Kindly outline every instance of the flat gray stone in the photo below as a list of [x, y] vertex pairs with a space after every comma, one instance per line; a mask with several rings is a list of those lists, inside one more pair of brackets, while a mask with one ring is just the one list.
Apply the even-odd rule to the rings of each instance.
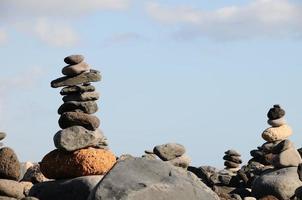
[[101, 180], [103, 176], [97, 175], [95, 176], [85, 176], [72, 179], [61, 180], [55, 181], [51, 181], [35, 184], [31, 189], [29, 193], [29, 195], [37, 198], [41, 200], [86, 200], [90, 193], [97, 183]]
[[72, 55], [68, 56], [64, 58], [64, 62], [67, 64], [71, 64], [72, 65], [80, 63], [85, 59], [83, 55]]
[[179, 157], [185, 153], [185, 147], [183, 145], [175, 143], [166, 143], [168, 144], [159, 145], [155, 146], [153, 150], [154, 153], [161, 159], [165, 161], [175, 159], [173, 158]]
[[192, 173], [176, 167], [159, 160], [152, 160], [141, 158], [127, 158], [124, 160], [119, 160], [117, 163], [97, 185], [91, 193], [88, 200], [157, 200], [219, 200], [219, 197], [209, 188], [203, 183]]
[[23, 190], [24, 192], [23, 186], [16, 181], [4, 179], [0, 179], [0, 195], [1, 195], [9, 197], [17, 198], [19, 199], [24, 197]]
[[74, 151], [80, 149], [82, 149], [88, 147], [100, 147], [104, 146], [104, 140], [106, 140], [102, 132], [98, 129], [95, 131], [90, 131], [80, 126], [74, 126], [58, 131], [54, 136], [54, 143], [56, 147], [56, 148], [65, 150], [66, 151]]
[[268, 170], [259, 177], [254, 180], [252, 187], [252, 196], [256, 197], [258, 199], [265, 196], [272, 195], [276, 197], [281, 200], [287, 200], [292, 198], [295, 194], [296, 189], [302, 186], [302, 183], [299, 178], [297, 171], [297, 167], [287, 167], [287, 168]]
[[86, 92], [84, 93], [79, 93], [67, 95], [62, 98], [62, 99], [64, 102], [73, 101], [94, 101], [99, 99], [99, 93], [97, 92]]
[[60, 92], [61, 95], [66, 95], [76, 93], [92, 92], [95, 91], [95, 87], [92, 85], [74, 85], [76, 86], [72, 86], [64, 87]]
[[93, 114], [97, 112], [98, 110], [98, 106], [96, 102], [94, 101], [85, 101], [81, 102], [75, 101], [68, 101], [61, 105], [58, 110], [58, 114], [62, 114], [65, 112], [72, 112], [70, 111], [77, 112], [83, 112], [89, 114]]
[[75, 76], [84, 72], [86, 72], [90, 70], [90, 66], [86, 63], [84, 62], [82, 62], [77, 64], [65, 66], [62, 70], [62, 74], [68, 76]]
[[81, 84], [91, 82], [97, 82], [101, 80], [101, 76], [99, 71], [91, 69], [89, 72], [82, 73], [76, 76], [72, 77], [65, 76], [52, 81], [51, 83], [51, 87], [55, 88], [67, 86], [72, 86]]
[[97, 129], [100, 125], [100, 120], [94, 115], [90, 115], [85, 113], [77, 112], [64, 112], [59, 119], [59, 126], [63, 129], [73, 126], [81, 126], [89, 130], [93, 131]]

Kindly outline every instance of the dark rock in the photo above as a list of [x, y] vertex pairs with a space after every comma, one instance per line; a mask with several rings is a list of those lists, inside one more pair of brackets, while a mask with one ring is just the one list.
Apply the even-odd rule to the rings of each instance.
[[6, 133], [2, 132], [0, 132], [0, 141], [4, 139], [6, 137]]
[[271, 152], [274, 154], [279, 154], [284, 151], [289, 149], [290, 148], [294, 147], [293, 143], [289, 140], [285, 139], [287, 140], [284, 140], [280, 142], [272, 148]]
[[60, 92], [61, 95], [67, 95], [77, 93], [91, 92], [95, 91], [95, 87], [92, 85], [86, 85], [88, 86], [80, 85], [74, 85], [76, 86], [72, 86], [64, 87]]
[[15, 153], [11, 148], [5, 147], [0, 149], [0, 178], [4, 179], [19, 180], [20, 174], [20, 164], [16, 154]]
[[67, 151], [73, 151], [89, 147], [101, 147], [104, 145], [104, 141], [105, 139], [103, 133], [98, 129], [95, 131], [90, 131], [80, 126], [73, 126], [59, 131], [55, 134], [54, 139], [54, 143], [56, 147], [56, 148], [61, 149]]
[[98, 184], [91, 193], [88, 200], [110, 200], [114, 199], [133, 200], [139, 200], [170, 199], [177, 200], [192, 199], [219, 200], [219, 197], [209, 188], [197, 179], [196, 175], [158, 160], [151, 160], [139, 158], [130, 158], [128, 159], [119, 161]]
[[79, 112], [66, 112], [62, 114], [58, 122], [60, 127], [63, 129], [73, 126], [81, 126], [89, 130], [93, 131], [97, 129], [100, 125], [100, 121], [96, 116], [83, 113]]
[[302, 183], [299, 178], [297, 171], [297, 167], [286, 167], [288, 168], [276, 169], [268, 170], [261, 175], [260, 177], [256, 178], [252, 186], [252, 195], [256, 197], [257, 199], [261, 198], [265, 196], [272, 195], [276, 197], [281, 200], [287, 200], [292, 198], [295, 194], [296, 189], [302, 186]]
[[202, 167], [197, 168], [192, 166], [189, 166], [187, 170], [193, 173], [194, 174], [204, 183], [209, 187], [211, 187], [215, 184], [214, 183], [211, 178], [210, 178], [213, 173], [208, 171]]
[[231, 161], [235, 163], [240, 164], [242, 163], [242, 161], [239, 156], [234, 156], [226, 155], [222, 158], [227, 161]]
[[263, 197], [260, 199], [258, 200], [280, 200], [274, 196], [270, 195]]
[[72, 101], [68, 101], [61, 105], [58, 110], [58, 114], [63, 114], [65, 112], [72, 112], [70, 111], [79, 112], [83, 112], [89, 114], [94, 114], [98, 109], [97, 103], [94, 101], [86, 101], [82, 102]]
[[224, 162], [224, 166], [225, 166], [229, 168], [238, 168], [240, 165], [234, 162], [230, 161], [226, 161]]
[[99, 71], [95, 70], [90, 70], [90, 72], [85, 72], [73, 77], [67, 77], [69, 76], [62, 77], [52, 81], [51, 83], [51, 87], [56, 88], [66, 86], [70, 86], [77, 85], [90, 82], [97, 82], [101, 80], [101, 76]]
[[75, 101], [91, 101], [98, 100], [99, 98], [99, 93], [97, 92], [87, 92], [83, 93], [80, 93], [70, 94], [63, 97], [62, 99], [64, 102]]
[[95, 176], [85, 176], [72, 179], [61, 180], [55, 181], [51, 181], [35, 184], [31, 189], [29, 194], [42, 200], [86, 200], [88, 197], [90, 193], [97, 183], [101, 180], [103, 176], [97, 175]]
[[267, 117], [271, 120], [273, 120], [281, 118], [285, 116], [285, 111], [279, 106], [281, 105], [274, 105], [273, 108], [271, 108], [267, 114]]
[[64, 62], [67, 64], [74, 65], [80, 63], [84, 60], [84, 56], [82, 55], [72, 55], [68, 56], [64, 58]]
[[40, 168], [39, 164], [36, 164], [32, 166], [33, 167], [28, 168], [23, 177], [21, 181], [30, 182], [34, 184], [44, 182], [49, 180], [44, 176], [40, 170]]
[[79, 63], [74, 65], [69, 65], [63, 68], [62, 70], [62, 74], [68, 76], [75, 76], [84, 72], [86, 72], [90, 70], [90, 66], [86, 63], [84, 62]]
[[23, 190], [23, 186], [16, 181], [3, 179], [0, 179], [0, 195], [6, 196], [9, 197], [17, 198], [19, 199], [24, 197]]
[[26, 197], [24, 198], [20, 199], [22, 200], [40, 200], [38, 198], [32, 197]]
[[235, 156], [241, 156], [241, 154], [235, 150], [231, 149], [225, 152], [226, 155]]
[[159, 145], [154, 147], [153, 152], [161, 159], [165, 161], [174, 159], [175, 158], [179, 157], [185, 153], [185, 147], [183, 145], [175, 143], [166, 143], [168, 144]]

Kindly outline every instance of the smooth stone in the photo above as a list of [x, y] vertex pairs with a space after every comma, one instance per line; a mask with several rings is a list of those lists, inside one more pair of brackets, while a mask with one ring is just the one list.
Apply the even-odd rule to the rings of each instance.
[[22, 181], [28, 182], [32, 182], [34, 184], [44, 182], [49, 180], [42, 174], [42, 173], [40, 169], [40, 165], [38, 164], [34, 164], [34, 165], [29, 168], [28, 168], [23, 177], [21, 180]]
[[175, 158], [179, 157], [185, 153], [185, 151], [186, 151], [184, 146], [180, 144], [174, 143], [166, 143], [168, 144], [159, 145], [155, 146], [153, 150], [154, 154], [155, 154], [161, 159], [165, 161], [171, 160]]
[[271, 108], [267, 114], [267, 117], [271, 120], [273, 120], [281, 118], [285, 116], [285, 111], [279, 106], [281, 105], [274, 105], [273, 108]]
[[66, 151], [57, 149], [52, 151], [45, 156], [40, 163], [40, 167], [41, 171], [46, 178], [53, 179], [60, 179], [73, 178], [82, 176], [95, 175], [104, 175], [112, 168], [116, 161], [115, 155], [110, 151], [102, 149], [89, 148], [83, 149], [71, 152]]
[[283, 140], [287, 139], [291, 134], [292, 136], [292, 129], [287, 125], [283, 125], [279, 127], [271, 127], [265, 130], [262, 134], [262, 138], [267, 141], [270, 142], [278, 141], [279, 140]]
[[190, 164], [191, 160], [191, 158], [187, 155], [185, 154], [181, 156], [168, 161], [166, 161], [173, 165], [177, 167], [181, 167], [182, 168], [187, 169]]
[[279, 154], [273, 154], [272, 161], [272, 165], [276, 168], [293, 167], [298, 167], [301, 162], [302, 164], [302, 160], [300, 156], [300, 155], [296, 149], [297, 148], [290, 148], [283, 151]]
[[89, 114], [93, 114], [97, 112], [98, 110], [98, 106], [96, 102], [94, 101], [86, 101], [82, 102], [72, 101], [68, 101], [61, 105], [58, 110], [58, 114], [63, 114], [65, 112], [72, 112], [70, 111], [79, 112], [83, 112]]
[[4, 139], [6, 137], [6, 133], [2, 132], [0, 132], [0, 141]]
[[0, 180], [0, 194], [4, 196], [11, 197], [19, 199], [24, 197], [23, 190], [24, 192], [22, 185], [18, 182], [13, 180], [1, 179]]
[[2, 179], [19, 180], [20, 174], [20, 163], [17, 156], [14, 151], [10, 148], [6, 147], [0, 149], [0, 178]]
[[231, 161], [235, 163], [240, 164], [242, 163], [242, 161], [240, 157], [241, 156], [234, 156], [226, 155], [222, 158], [227, 161]]
[[173, 166], [159, 160], [151, 160], [140, 158], [131, 158], [119, 161], [97, 185], [93, 190], [87, 200], [111, 200], [115, 199], [126, 200], [161, 200], [182, 200], [186, 199], [191, 200], [199, 199], [214, 200], [219, 200], [219, 197], [208, 187], [203, 183], [193, 174], [182, 169]]
[[286, 119], [285, 121], [284, 117], [278, 119], [272, 120], [271, 121], [270, 119], [266, 122], [273, 127], [278, 127], [286, 124]]
[[75, 101], [81, 101], [79, 102], [86, 101], [91, 101], [98, 100], [100, 96], [98, 92], [84, 92], [86, 93], [81, 93], [71, 94], [67, 95], [62, 98], [64, 102]]
[[291, 148], [295, 148], [293, 143], [289, 140], [286, 139], [286, 140], [281, 141], [272, 147], [271, 152], [274, 154], [280, 154], [282, 152]]
[[77, 63], [79, 64], [65, 66], [62, 70], [62, 74], [68, 76], [75, 76], [84, 72], [88, 72], [90, 70], [90, 66], [86, 63], [84, 62], [80, 62], [82, 63]]
[[64, 61], [67, 65], [68, 64], [72, 65], [77, 64], [83, 62], [84, 58], [85, 59], [83, 55], [71, 55], [66, 57], [65, 56]]
[[80, 85], [74, 85], [76, 86], [72, 86], [64, 87], [60, 92], [61, 95], [65, 95], [77, 93], [91, 92], [95, 91], [95, 87], [92, 85], [86, 85], [88, 86]]
[[93, 189], [97, 184], [97, 183], [104, 177], [100, 175], [96, 175], [94, 176], [85, 176], [72, 179], [61, 180], [44, 182], [44, 183], [35, 184], [30, 191], [30, 195], [38, 198], [42, 200], [86, 200]]
[[235, 150], [233, 149], [231, 149], [225, 152], [226, 155], [235, 156], [241, 156], [241, 154]]
[[89, 147], [99, 147], [99, 145], [103, 145], [103, 141], [105, 140], [103, 133], [98, 129], [94, 131], [92, 131], [88, 130], [83, 127], [79, 126], [73, 126], [59, 131], [55, 134], [53, 139], [55, 144], [56, 148], [61, 149], [67, 151], [73, 151]]
[[66, 112], [62, 114], [58, 121], [59, 125], [62, 129], [68, 128], [72, 126], [81, 126], [89, 130], [95, 131], [100, 125], [100, 120], [96, 116], [83, 113], [79, 112]]
[[237, 168], [241, 165], [231, 161], [225, 161], [224, 163], [224, 167], [225, 166], [229, 168]]
[[256, 197], [258, 199], [270, 195], [272, 195], [276, 197], [280, 200], [288, 200], [292, 198], [295, 194], [296, 189], [302, 186], [302, 183], [299, 178], [297, 171], [297, 167], [286, 167], [288, 168], [276, 169], [268, 170], [262, 174], [262, 175], [255, 179], [252, 186], [252, 196]]
[[91, 69], [89, 72], [85, 72], [80, 74], [76, 76], [70, 77], [66, 76], [56, 79], [51, 82], [51, 87], [55, 88], [67, 86], [72, 86], [90, 82], [97, 82], [101, 80], [101, 76], [99, 71]]

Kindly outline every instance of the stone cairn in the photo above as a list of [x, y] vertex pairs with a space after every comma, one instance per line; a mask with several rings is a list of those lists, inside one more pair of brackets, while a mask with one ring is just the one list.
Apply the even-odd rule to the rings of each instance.
[[236, 151], [237, 150], [230, 150], [226, 151], [224, 156], [223, 159], [224, 161], [225, 159], [224, 165], [226, 170], [228, 170], [232, 172], [236, 172], [240, 169], [240, 165], [242, 162], [241, 158], [241, 154]]
[[116, 158], [112, 152], [108, 150], [107, 140], [99, 128], [100, 124], [100, 120], [93, 114], [97, 112], [98, 108], [96, 101], [100, 98], [91, 82], [97, 82], [101, 80], [101, 76], [99, 71], [91, 69], [88, 64], [84, 62], [84, 57], [80, 55], [72, 55], [65, 58], [64, 62], [69, 65], [61, 69], [64, 76], [51, 82], [51, 87], [56, 88], [63, 87], [60, 93], [63, 97], [64, 103], [59, 107], [58, 112], [60, 116], [58, 123], [62, 130], [58, 131], [54, 136], [54, 144], [57, 149], [53, 150], [44, 157], [40, 164], [41, 171], [48, 179], [59, 179], [74, 178], [82, 176], [95, 175], [102, 175], [109, 171], [116, 162]]
[[174, 143], [168, 143], [166, 144], [158, 145], [153, 148], [153, 151], [147, 150], [145, 151], [145, 155], [141, 156], [148, 159], [156, 159], [158, 158], [165, 162], [167, 162], [177, 167], [181, 167], [182, 168], [187, 169], [191, 161], [191, 159], [185, 153], [186, 151], [184, 146], [180, 144]]

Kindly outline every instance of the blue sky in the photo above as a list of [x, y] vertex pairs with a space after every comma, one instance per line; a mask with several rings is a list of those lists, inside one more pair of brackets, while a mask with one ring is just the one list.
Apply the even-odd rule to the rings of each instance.
[[59, 89], [50, 88], [50, 81], [61, 76], [60, 71], [65, 65], [63, 61], [64, 57], [71, 54], [83, 54], [91, 67], [101, 71], [103, 76], [102, 82], [95, 84], [101, 95], [97, 116], [101, 119], [101, 127], [108, 139], [112, 150], [118, 155], [125, 153], [141, 155], [145, 149], [150, 149], [155, 145], [170, 142], [177, 142], [185, 145], [194, 165], [211, 165], [222, 168], [223, 163], [222, 159], [224, 151], [230, 148], [236, 149], [242, 153], [244, 161], [248, 161], [250, 150], [262, 144], [261, 132], [266, 128], [266, 113], [272, 104], [279, 103], [286, 109], [288, 122], [295, 131], [291, 138], [298, 148], [302, 146], [301, 106], [302, 96], [300, 91], [302, 56], [301, 38], [302, 34], [302, 5], [299, 1], [281, 0], [214, 1], [146, 0], [67, 0], [63, 2], [58, 0], [49, 1], [27, 0], [5, 0], [0, 2], [0, 47], [1, 59], [0, 90], [0, 129], [8, 134], [4, 144], [14, 148], [22, 161], [39, 161], [48, 152], [54, 148], [52, 137], [59, 130], [57, 109], [62, 103]]

